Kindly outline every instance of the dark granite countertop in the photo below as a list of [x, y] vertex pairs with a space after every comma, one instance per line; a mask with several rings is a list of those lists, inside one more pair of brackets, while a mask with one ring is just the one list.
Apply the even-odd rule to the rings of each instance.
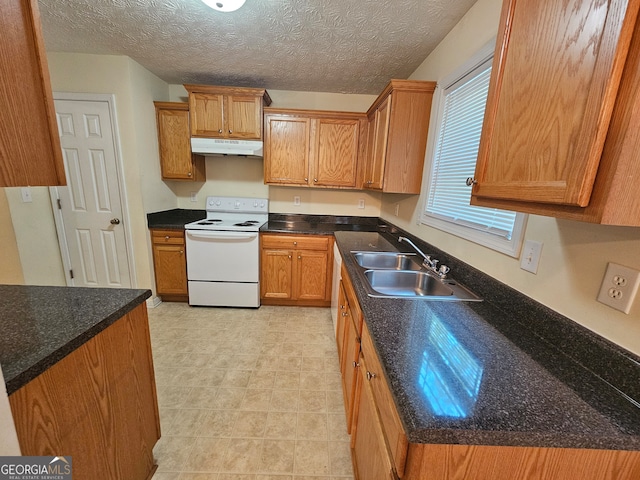
[[200, 210], [194, 209], [174, 209], [152, 213], [147, 214], [147, 218], [148, 228], [178, 229], [183, 230], [185, 224], [206, 218], [206, 212], [204, 209]]
[[376, 231], [379, 220], [378, 217], [368, 217], [346, 216], [291, 214], [286, 214], [270, 213], [268, 222], [261, 227], [260, 232], [287, 233], [310, 234], [323, 234], [330, 235], [337, 231], [358, 231], [369, 232]]
[[383, 229], [381, 233], [336, 232], [335, 237], [351, 279], [410, 443], [474, 444], [636, 450], [640, 449], [640, 359], [632, 354], [461, 262], [415, 238], [417, 244], [451, 267], [451, 276], [483, 297], [483, 302], [446, 302], [368, 297], [360, 277], [353, 274], [359, 267], [349, 252], [353, 250], [412, 251], [408, 245], [397, 243], [398, 232]]
[[11, 285], [0, 285], [0, 360], [8, 394], [11, 394], [96, 335], [151, 296], [151, 290]]

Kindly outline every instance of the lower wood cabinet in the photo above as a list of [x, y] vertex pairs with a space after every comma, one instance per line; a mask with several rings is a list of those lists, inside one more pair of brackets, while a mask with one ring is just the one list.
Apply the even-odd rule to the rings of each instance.
[[333, 237], [329, 235], [300, 235], [278, 234], [261, 234], [260, 294], [261, 303], [271, 305], [329, 306], [331, 298], [331, 287], [333, 252]]
[[351, 437], [352, 461], [356, 480], [486, 480], [562, 480], [566, 479], [597, 480], [605, 478], [630, 480], [640, 478], [640, 452], [636, 451], [507, 446], [435, 444], [419, 444], [409, 443], [389, 386], [351, 283], [348, 272], [343, 266], [339, 300], [340, 311], [336, 335], [341, 368], [348, 427]]
[[373, 390], [367, 377], [367, 368], [366, 361], [361, 354], [359, 362], [360, 366], [358, 376], [358, 410], [352, 430], [352, 455], [355, 478], [359, 480], [388, 480], [396, 478], [386, 444], [385, 435], [378, 414]]
[[160, 229], [152, 229], [151, 234], [157, 295], [161, 296], [164, 301], [188, 301], [188, 286], [187, 281], [185, 239], [184, 231], [180, 230]]
[[155, 470], [153, 448], [160, 436], [160, 427], [146, 304], [142, 303], [55, 364], [9, 396], [10, 403], [22, 454], [28, 456], [70, 455], [73, 460], [73, 478], [99, 480], [146, 480], [152, 477]]

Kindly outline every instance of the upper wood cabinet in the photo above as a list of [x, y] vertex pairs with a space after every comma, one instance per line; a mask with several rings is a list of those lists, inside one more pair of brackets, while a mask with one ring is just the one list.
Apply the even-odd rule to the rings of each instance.
[[205, 157], [191, 153], [189, 126], [189, 107], [187, 103], [173, 102], [154, 102], [156, 112], [161, 170], [163, 179], [173, 180], [206, 181], [205, 166]]
[[347, 112], [276, 109], [266, 108], [265, 113], [265, 130], [264, 171], [266, 184], [343, 188], [360, 188], [359, 175], [360, 165], [364, 155], [365, 144], [360, 140], [366, 136], [366, 118], [364, 114]]
[[271, 100], [265, 89], [195, 85], [183, 85], [189, 94], [189, 106], [191, 117], [191, 136], [199, 137], [233, 139], [256, 140], [262, 140], [263, 106], [271, 105]]
[[0, 27], [2, 38], [0, 45], [0, 103], [2, 107], [0, 111], [0, 187], [48, 185], [66, 185], [65, 174], [47, 63], [42, 35], [37, 0], [3, 0], [1, 4]]
[[436, 86], [435, 82], [401, 80], [392, 80], [372, 105], [367, 113], [369, 124], [369, 131], [367, 158], [367, 165], [365, 170], [364, 187], [391, 193], [404, 193], [419, 194], [420, 190], [427, 139], [433, 93]]
[[540, 2], [533, 0], [505, 0], [503, 7], [473, 189], [472, 204], [607, 224], [640, 225], [640, 198], [637, 194], [637, 183], [640, 178], [640, 119], [637, 113], [640, 103], [640, 28], [636, 26], [640, 2], [577, 0], [566, 2]]

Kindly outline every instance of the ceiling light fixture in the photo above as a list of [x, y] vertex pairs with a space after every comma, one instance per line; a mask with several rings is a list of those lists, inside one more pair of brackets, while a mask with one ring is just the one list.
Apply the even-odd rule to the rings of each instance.
[[243, 6], [246, 0], [202, 0], [205, 4], [214, 9], [223, 12], [232, 12], [237, 10]]

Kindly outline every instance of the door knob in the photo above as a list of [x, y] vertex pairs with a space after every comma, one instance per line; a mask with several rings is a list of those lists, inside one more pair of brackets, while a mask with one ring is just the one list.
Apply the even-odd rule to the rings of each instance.
[[110, 222], [112, 225], [116, 225], [120, 224], [120, 219], [116, 218], [114, 218], [110, 220]]

